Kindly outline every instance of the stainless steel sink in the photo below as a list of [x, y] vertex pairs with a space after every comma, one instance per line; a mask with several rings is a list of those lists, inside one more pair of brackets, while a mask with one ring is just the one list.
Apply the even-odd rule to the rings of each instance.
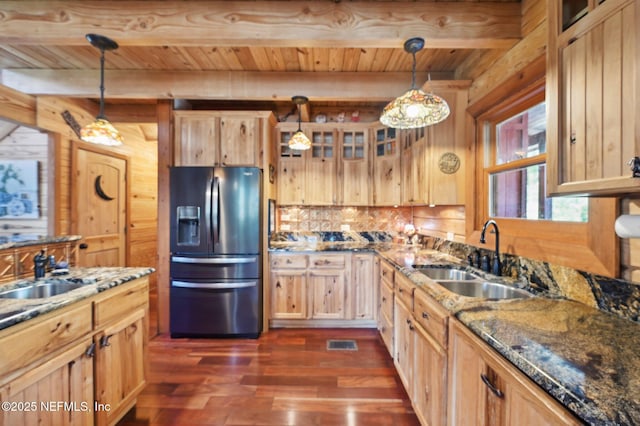
[[432, 267], [427, 266], [425, 267], [421, 267], [415, 268], [420, 272], [430, 278], [434, 280], [451, 280], [458, 281], [473, 280], [478, 278], [477, 276], [467, 271], [461, 269], [444, 266], [445, 267], [430, 266]]
[[437, 283], [450, 291], [463, 296], [488, 299], [504, 299], [527, 298], [531, 297], [531, 294], [524, 290], [502, 284], [477, 280], [466, 280], [464, 281], [440, 281]]
[[1, 292], [0, 294], [0, 298], [23, 299], [33, 299], [50, 297], [68, 292], [81, 287], [82, 285], [77, 283], [62, 281], [57, 281], [53, 282], [48, 282], [38, 283], [25, 287], [17, 288]]

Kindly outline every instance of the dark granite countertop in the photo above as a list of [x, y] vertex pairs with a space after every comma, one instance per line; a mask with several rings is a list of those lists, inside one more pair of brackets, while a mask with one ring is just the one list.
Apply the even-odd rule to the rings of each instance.
[[417, 247], [386, 242], [352, 241], [332, 242], [308, 239], [304, 241], [281, 241], [272, 243], [271, 251], [307, 252], [340, 250], [345, 251], [373, 250], [390, 262], [416, 285], [416, 291], [426, 292], [476, 334], [584, 422], [593, 425], [640, 425], [640, 324], [581, 303], [543, 294], [526, 299], [486, 300], [460, 296], [447, 290], [416, 270], [413, 265], [441, 265], [456, 264], [490, 280], [518, 286], [522, 284], [508, 278], [491, 276], [461, 263], [459, 259], [444, 253]]
[[[481, 338], [583, 421], [593, 425], [640, 425], [640, 324], [574, 301], [538, 295], [527, 299], [487, 300], [464, 297], [448, 291], [413, 268], [417, 264], [438, 264], [457, 263], [479, 275], [483, 272], [461, 264], [458, 259], [430, 250], [421, 250], [404, 246], [378, 251], [381, 256], [392, 263], [416, 285], [416, 291], [423, 291], [434, 298]], [[517, 284], [508, 278], [484, 276], [504, 283]]]
[[[0, 330], [73, 303], [122, 284], [153, 273], [155, 268], [137, 267], [96, 267], [94, 268], [71, 268], [69, 273], [56, 277], [46, 276], [46, 280], [70, 281], [83, 284], [81, 287], [62, 294], [46, 298], [34, 299], [18, 299], [0, 298]], [[31, 279], [24, 279], [5, 284], [1, 287], [2, 291], [33, 285], [35, 281]]]

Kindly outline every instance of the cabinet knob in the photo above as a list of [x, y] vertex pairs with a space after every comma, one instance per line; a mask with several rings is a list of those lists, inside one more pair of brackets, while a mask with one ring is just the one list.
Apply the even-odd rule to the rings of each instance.
[[100, 346], [101, 348], [105, 347], [110, 346], [110, 344], [109, 340], [111, 336], [112, 335], [105, 335], [100, 338]]
[[575, 133], [572, 133], [570, 136], [570, 143], [572, 144], [576, 144], [577, 140]]
[[422, 312], [422, 318], [425, 319], [429, 319], [429, 314], [425, 312]]

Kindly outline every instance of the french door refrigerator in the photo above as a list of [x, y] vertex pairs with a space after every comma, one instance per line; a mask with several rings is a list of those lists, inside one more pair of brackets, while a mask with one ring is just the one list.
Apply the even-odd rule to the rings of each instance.
[[261, 191], [262, 171], [257, 168], [229, 167], [172, 167], [170, 171], [170, 245], [171, 251], [170, 278], [170, 331], [172, 337], [258, 337], [262, 328], [262, 214]]

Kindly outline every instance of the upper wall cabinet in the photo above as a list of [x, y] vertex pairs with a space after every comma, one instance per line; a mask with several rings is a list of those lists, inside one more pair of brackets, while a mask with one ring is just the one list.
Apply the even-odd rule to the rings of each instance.
[[629, 0], [585, 1], [566, 1], [549, 3], [548, 14], [549, 31], [547, 55], [548, 156], [547, 161], [547, 188], [550, 195], [569, 194], [612, 195], [640, 191], [640, 178], [633, 178], [629, 162], [640, 155], [638, 95], [640, 84], [636, 62], [640, 52], [637, 40], [636, 20], [639, 15], [640, 2]]
[[280, 123], [277, 128], [278, 154], [278, 204], [283, 205], [371, 205], [370, 179], [371, 175], [368, 137], [369, 131], [368, 126], [347, 124], [342, 125], [310, 124], [302, 129], [312, 142], [311, 149], [303, 151], [289, 149], [288, 141], [297, 129], [297, 125], [290, 123]]
[[175, 133], [175, 158], [174, 165], [179, 166], [249, 166], [264, 167], [264, 157], [265, 141], [270, 135], [270, 112], [241, 111], [174, 111]]
[[392, 128], [383, 127], [372, 129], [375, 137], [374, 146], [374, 152], [372, 157], [373, 167], [373, 204], [376, 206], [387, 206], [400, 205], [402, 201], [401, 196], [402, 181], [400, 155], [400, 148], [398, 142], [396, 129]]
[[465, 119], [466, 115], [467, 91], [438, 92], [447, 102], [451, 110], [450, 116], [442, 122], [428, 127], [399, 132], [402, 149], [402, 168], [403, 204], [416, 205], [459, 205], [464, 204], [465, 196], [465, 170], [463, 163], [466, 158]]

